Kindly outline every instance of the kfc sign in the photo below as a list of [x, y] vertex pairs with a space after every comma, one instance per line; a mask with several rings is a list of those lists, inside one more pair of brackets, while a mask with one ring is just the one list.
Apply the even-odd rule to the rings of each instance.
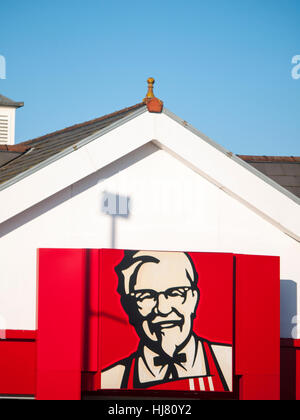
[[233, 284], [233, 274], [232, 257], [225, 254], [211, 254], [176, 252], [102, 250], [102, 268], [100, 278], [100, 321], [101, 389], [150, 389], [204, 391], [232, 391]]
[[[36, 396], [37, 400], [52, 399], [80, 399], [83, 393], [91, 392], [100, 395], [126, 395], [126, 390], [133, 390], [133, 395], [164, 395], [164, 390], [170, 395], [174, 391], [190, 391], [220, 398], [220, 391], [225, 398], [250, 399], [278, 399], [280, 395], [280, 263], [279, 257], [218, 253], [178, 252], [105, 249], [38, 249], [38, 320], [36, 376]], [[266, 314], [272, 314], [272, 322], [267, 329], [264, 321]], [[10, 376], [5, 376], [1, 383], [5, 384]]]

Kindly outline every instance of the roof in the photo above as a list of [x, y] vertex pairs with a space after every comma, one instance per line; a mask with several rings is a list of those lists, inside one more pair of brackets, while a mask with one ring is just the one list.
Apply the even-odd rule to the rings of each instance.
[[300, 198], [300, 157], [288, 156], [254, 156], [240, 155], [239, 157], [283, 187], [292, 193], [296, 196]]
[[24, 106], [24, 103], [22, 102], [16, 102], [2, 95], [0, 95], [0, 106], [11, 107], [19, 108]]
[[6, 151], [2, 151], [1, 149], [0, 154], [0, 167], [4, 166], [4, 165], [13, 160], [17, 158], [21, 155], [21, 153]]
[[[135, 105], [98, 118], [57, 131], [13, 146], [0, 146], [0, 187], [3, 184], [28, 171], [58, 154], [97, 133], [101, 130], [109, 127], [120, 120], [133, 114], [138, 110], [146, 107], [145, 103], [139, 103]], [[237, 157], [249, 164], [257, 170], [300, 199], [300, 157], [274, 156], [259, 156], [237, 155]], [[3, 99], [12, 103], [18, 104], [0, 95], [0, 104]]]
[[131, 114], [135, 111], [141, 108], [146, 108], [146, 104], [140, 103], [135, 105], [90, 121], [75, 125], [25, 142], [20, 143], [14, 147], [18, 146], [21, 152], [17, 159], [12, 160], [4, 166], [1, 166], [1, 160], [5, 160], [5, 157], [1, 159], [4, 152], [8, 157], [8, 150], [0, 150], [0, 185], [19, 175], [37, 165], [68, 148], [74, 146], [82, 140], [94, 134]]
[[[155, 149], [164, 151], [229, 196], [286, 235], [300, 243], [300, 225], [299, 212], [300, 198], [284, 188], [239, 157], [225, 149], [165, 108], [153, 109], [147, 105], [139, 104], [116, 113], [23, 143], [22, 146], [30, 146], [29, 150], [13, 161], [1, 168], [2, 180], [0, 187], [1, 202], [0, 211], [0, 224], [7, 221], [60, 192], [96, 173], [134, 152], [140, 150], [151, 142]], [[7, 181], [3, 181], [5, 172]], [[141, 156], [138, 152], [137, 157]]]
[[2, 167], [8, 163], [9, 162], [19, 157], [29, 149], [30, 149], [30, 147], [17, 145], [0, 145], [0, 167]]

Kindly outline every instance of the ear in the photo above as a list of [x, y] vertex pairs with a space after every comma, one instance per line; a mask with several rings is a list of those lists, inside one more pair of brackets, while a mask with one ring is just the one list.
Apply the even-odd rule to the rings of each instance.
[[195, 317], [196, 312], [200, 299], [200, 292], [198, 288], [192, 290], [193, 307], [193, 314]]

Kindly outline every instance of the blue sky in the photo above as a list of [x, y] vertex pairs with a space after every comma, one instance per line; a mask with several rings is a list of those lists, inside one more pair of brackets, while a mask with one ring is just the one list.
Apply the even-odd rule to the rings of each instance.
[[164, 101], [166, 107], [232, 152], [241, 154], [300, 155], [300, 81], [292, 78], [292, 58], [300, 53], [300, 0], [186, 0], [141, 1], [63, 0], [16, 0], [1, 5], [0, 54], [6, 58], [6, 80], [0, 79], [0, 93], [15, 100], [25, 102], [25, 107], [17, 111], [17, 142], [30, 139], [73, 124], [91, 119], [140, 102], [146, 93], [146, 80], [150, 75], [156, 79], [155, 94]]

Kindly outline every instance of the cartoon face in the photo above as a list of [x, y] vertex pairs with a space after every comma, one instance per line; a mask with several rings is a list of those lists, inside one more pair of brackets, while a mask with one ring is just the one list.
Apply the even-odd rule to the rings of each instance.
[[141, 339], [159, 350], [159, 348], [171, 356], [184, 345], [191, 336], [195, 312], [199, 299], [199, 292], [195, 283], [195, 278], [194, 270], [189, 259], [185, 253], [155, 252], [149, 253], [139, 252], [134, 255], [134, 261], [128, 276], [125, 288], [130, 301], [130, 311], [133, 323]]

